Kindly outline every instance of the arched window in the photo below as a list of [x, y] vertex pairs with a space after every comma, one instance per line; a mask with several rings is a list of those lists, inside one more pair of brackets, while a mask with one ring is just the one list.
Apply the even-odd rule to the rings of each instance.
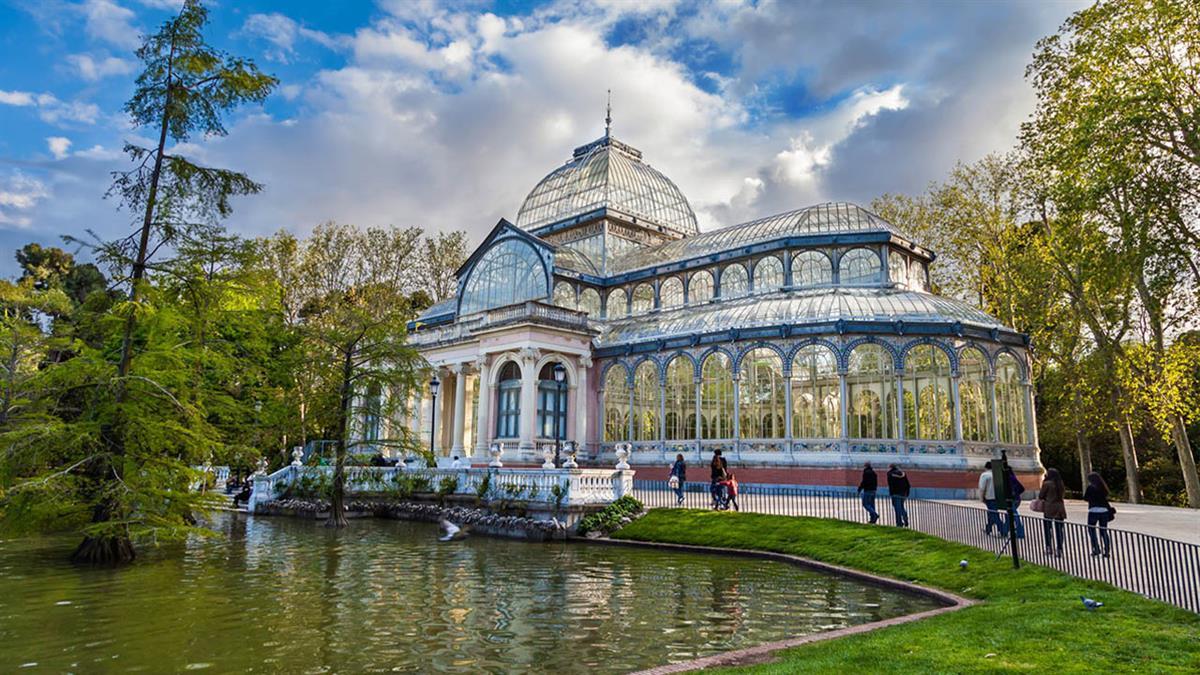
[[908, 267], [905, 257], [899, 252], [895, 250], [889, 250], [888, 255], [889, 278], [891, 282], [903, 285], [908, 285]]
[[473, 268], [466, 283], [461, 297], [460, 314], [470, 314], [492, 308], [515, 304], [529, 300], [546, 298], [549, 294], [546, 275], [542, 262], [537, 252], [531, 245], [516, 239], [506, 239], [486, 251]]
[[697, 304], [710, 301], [713, 297], [714, 284], [712, 273], [707, 270], [703, 270], [692, 275], [689, 281], [688, 288], [688, 300], [690, 304]]
[[520, 434], [519, 425], [521, 374], [518, 364], [512, 361], [508, 361], [502, 366], [498, 377], [497, 396], [496, 437], [502, 439], [511, 439], [518, 438]]
[[832, 284], [833, 277], [831, 260], [824, 253], [817, 251], [804, 251], [794, 255], [792, 272], [793, 276], [793, 285], [799, 287], [825, 285]]
[[634, 373], [633, 406], [634, 424], [633, 441], [659, 441], [659, 421], [661, 389], [657, 366], [653, 361], [645, 360], [637, 366]]
[[784, 273], [782, 261], [778, 257], [770, 256], [758, 261], [754, 269], [754, 293], [764, 293], [774, 291], [782, 287], [784, 280]]
[[734, 263], [725, 267], [722, 271], [720, 281], [720, 298], [727, 299], [742, 297], [748, 293], [748, 276], [745, 267], [738, 263]]
[[905, 424], [907, 437], [911, 439], [938, 440], [954, 440], [953, 405], [951, 394], [951, 374], [949, 358], [943, 350], [933, 345], [916, 345], [909, 351], [905, 361], [904, 387], [905, 405]]
[[654, 301], [654, 292], [653, 287], [649, 284], [644, 283], [636, 286], [632, 294], [631, 309], [631, 315], [646, 314], [653, 309]]
[[574, 287], [569, 283], [561, 281], [555, 284], [553, 295], [553, 304], [562, 307], [575, 310], [577, 306]]
[[701, 372], [701, 410], [702, 438], [707, 439], [731, 439], [733, 435], [734, 403], [734, 390], [731, 359], [722, 352], [714, 352], [703, 361]]
[[963, 431], [963, 439], [968, 441], [985, 442], [991, 440], [991, 425], [990, 402], [986, 383], [987, 369], [986, 357], [979, 349], [971, 347], [963, 350], [959, 362], [959, 391], [961, 406], [961, 419]]
[[767, 348], [756, 348], [747, 353], [743, 358], [740, 371], [741, 381], [739, 390], [740, 402], [739, 432], [741, 438], [754, 439], [784, 438], [785, 434], [784, 424], [786, 403], [785, 382], [782, 371], [782, 361], [774, 350]]
[[599, 318], [601, 314], [601, 301], [599, 293], [594, 288], [586, 288], [579, 294], [579, 302], [578, 309], [586, 313], [592, 318]]
[[693, 362], [687, 356], [676, 356], [669, 362], [666, 370], [665, 393], [665, 411], [666, 440], [693, 440], [695, 436], [695, 382]]
[[363, 439], [369, 441], [378, 440], [381, 436], [382, 408], [383, 404], [382, 387], [378, 382], [372, 382], [368, 388], [363, 407]]
[[539, 372], [537, 387], [537, 426], [539, 438], [556, 439], [566, 439], [567, 395], [567, 383], [565, 382], [560, 386], [554, 378], [553, 370], [555, 363], [546, 363]]
[[923, 264], [914, 259], [910, 263], [909, 268], [908, 281], [909, 287], [915, 290], [926, 290], [928, 286], [926, 279], [925, 268]]
[[792, 369], [793, 434], [794, 438], [837, 438], [841, 436], [840, 407], [840, 383], [835, 355], [829, 348], [821, 345], [810, 345], [802, 348], [797, 352]]
[[998, 442], [1008, 444], [1027, 444], [1024, 398], [1021, 376], [1022, 369], [1015, 358], [1006, 352], [997, 356], [995, 364], [995, 391], [997, 420], [999, 436]]
[[665, 309], [683, 306], [684, 294], [682, 281], [677, 277], [669, 277], [662, 282], [660, 289], [660, 307]]
[[627, 314], [627, 296], [624, 289], [618, 288], [611, 291], [607, 296], [606, 309], [608, 319], [616, 319], [625, 317]]
[[853, 285], [878, 283], [881, 265], [879, 257], [875, 251], [864, 248], [856, 248], [848, 251], [842, 256], [839, 265], [839, 281], [841, 285]]
[[604, 412], [604, 441], [609, 442], [628, 441], [629, 430], [628, 426], [630, 402], [630, 391], [628, 383], [628, 371], [624, 365], [616, 364], [609, 368], [605, 376], [603, 396]]
[[896, 421], [894, 367], [893, 359], [889, 351], [877, 344], [865, 343], [855, 348], [850, 356], [846, 377], [848, 388], [849, 406], [847, 410], [850, 437], [869, 439], [896, 438]]

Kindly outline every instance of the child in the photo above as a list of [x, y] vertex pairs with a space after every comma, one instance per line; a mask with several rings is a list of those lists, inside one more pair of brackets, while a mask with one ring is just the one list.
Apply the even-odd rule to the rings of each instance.
[[725, 499], [722, 509], [727, 510], [731, 505], [736, 512], [740, 510], [736, 500], [738, 493], [738, 483], [734, 474], [730, 473], [726, 479], [720, 483], [724, 487]]

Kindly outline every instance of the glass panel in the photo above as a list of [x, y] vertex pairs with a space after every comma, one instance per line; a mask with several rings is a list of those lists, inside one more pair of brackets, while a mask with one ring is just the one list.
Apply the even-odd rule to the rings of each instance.
[[628, 370], [623, 366], [618, 364], [611, 367], [605, 375], [603, 396], [604, 404], [604, 442], [628, 441], [629, 432], [628, 426], [630, 399], [630, 392], [628, 384]]
[[565, 308], [572, 309], [576, 309], [575, 291], [574, 287], [569, 283], [560, 281], [555, 285], [553, 295], [553, 304]]
[[460, 313], [464, 315], [489, 309], [547, 297], [549, 293], [545, 271], [537, 251], [531, 245], [516, 239], [505, 239], [484, 253], [472, 270], [463, 290]]
[[622, 318], [626, 316], [627, 312], [627, 297], [626, 292], [622, 289], [618, 288], [611, 291], [608, 296], [606, 304], [607, 318], [611, 319]]
[[579, 305], [578, 310], [586, 312], [591, 318], [599, 318], [601, 314], [601, 301], [599, 293], [594, 288], [585, 288], [580, 294]]
[[654, 297], [654, 292], [653, 287], [649, 284], [640, 284], [633, 290], [631, 309], [631, 314], [635, 315], [640, 314], [644, 314], [653, 309]]
[[943, 350], [933, 345], [918, 345], [910, 350], [906, 359], [904, 380], [905, 410], [905, 426], [908, 439], [953, 440], [954, 436], [949, 358]]
[[732, 362], [723, 352], [714, 352], [707, 357], [702, 365], [701, 392], [701, 433], [703, 439], [731, 439], [733, 435], [734, 391], [732, 372]]
[[665, 397], [665, 410], [666, 440], [693, 440], [695, 436], [695, 416], [696, 388], [693, 364], [691, 360], [684, 356], [677, 356], [670, 361], [666, 370]]
[[726, 266], [722, 271], [720, 281], [720, 298], [727, 299], [741, 297], [747, 294], [748, 290], [748, 276], [745, 267], [740, 264], [736, 263]]
[[692, 275], [689, 281], [688, 292], [688, 300], [690, 304], [699, 304], [708, 302], [713, 298], [714, 288], [713, 274], [707, 270], [703, 270]]
[[784, 437], [785, 411], [786, 402], [781, 359], [774, 350], [767, 348], [757, 348], [749, 352], [742, 360], [740, 385], [739, 430], [740, 437], [744, 439], [775, 439]]
[[841, 285], [852, 285], [878, 283], [881, 269], [881, 265], [878, 254], [873, 250], [862, 248], [855, 248], [845, 253], [842, 257], [839, 264], [839, 281]]
[[987, 363], [984, 354], [976, 348], [967, 348], [961, 353], [959, 367], [959, 392], [962, 409], [961, 416], [964, 440], [982, 442], [991, 441], [991, 415], [986, 378], [987, 372]]
[[659, 380], [657, 365], [651, 361], [644, 361], [635, 368], [634, 377], [633, 402], [634, 426], [634, 441], [652, 441], [659, 440], [659, 421], [661, 388]]
[[996, 409], [999, 437], [999, 442], [1009, 444], [1027, 444], [1024, 398], [1024, 388], [1020, 380], [1021, 368], [1017, 361], [1011, 354], [1001, 353], [996, 360], [995, 390], [996, 394]]
[[909, 287], [915, 290], [927, 290], [926, 276], [925, 271], [925, 266], [917, 260], [913, 259], [910, 263], [909, 268], [908, 281]]
[[809, 438], [836, 438], [841, 436], [840, 407], [840, 383], [835, 355], [829, 348], [819, 345], [812, 345], [801, 348], [797, 353], [793, 364], [792, 375], [793, 437], [798, 439]]
[[683, 305], [684, 294], [682, 281], [676, 277], [669, 277], [662, 282], [660, 289], [660, 306], [664, 309], [677, 307]]
[[894, 364], [891, 354], [882, 346], [870, 343], [857, 346], [851, 354], [847, 374], [849, 405], [848, 411], [849, 433], [850, 438], [883, 439], [896, 438], [896, 421]]
[[832, 264], [828, 256], [818, 251], [804, 251], [796, 255], [793, 259], [793, 285], [801, 287], [833, 284]]
[[519, 437], [520, 382], [520, 371], [518, 365], [510, 361], [503, 366], [499, 376], [499, 381], [497, 391], [497, 403], [496, 436], [502, 439], [513, 439]]
[[783, 286], [784, 272], [782, 261], [777, 257], [769, 256], [758, 261], [754, 270], [754, 293], [764, 293], [776, 290]]
[[905, 257], [896, 250], [889, 250], [888, 256], [889, 274], [890, 281], [894, 283], [907, 285], [908, 281], [908, 268]]

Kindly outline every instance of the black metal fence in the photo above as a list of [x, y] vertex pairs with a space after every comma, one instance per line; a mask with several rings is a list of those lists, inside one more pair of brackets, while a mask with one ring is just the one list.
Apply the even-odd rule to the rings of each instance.
[[[1200, 613], [1200, 545], [1192, 544], [1120, 529], [1092, 527], [1077, 523], [1046, 520], [1040, 516], [1017, 515], [1018, 553], [1022, 560], [1052, 568], [1082, 578], [1106, 582], [1123, 589]], [[756, 513], [836, 519], [867, 524], [869, 517], [858, 494], [852, 489], [775, 485], [741, 485], [735, 502], [738, 510]], [[986, 509], [934, 501], [909, 498], [903, 501], [910, 529], [996, 553], [1008, 546], [1006, 515], [989, 513]], [[709, 483], [685, 483], [682, 502], [666, 481], [634, 480], [634, 496], [651, 508], [714, 508]], [[880, 491], [875, 504], [880, 524], [896, 525], [897, 516], [889, 496]]]

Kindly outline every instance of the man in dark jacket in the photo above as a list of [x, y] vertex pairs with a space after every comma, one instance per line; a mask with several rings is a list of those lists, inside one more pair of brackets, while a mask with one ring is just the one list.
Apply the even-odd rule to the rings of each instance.
[[866, 462], [864, 465], [862, 478], [858, 486], [857, 490], [861, 495], [862, 506], [869, 515], [869, 523], [873, 524], [877, 522], [879, 517], [875, 507], [875, 501], [878, 485], [878, 481], [877, 476], [870, 463]]
[[711, 476], [711, 485], [710, 489], [713, 499], [713, 508], [718, 510], [724, 508], [726, 504], [726, 499], [725, 489], [723, 483], [726, 480], [728, 471], [727, 463], [720, 449], [713, 450], [713, 457], [710, 464]]
[[895, 522], [898, 527], [908, 527], [908, 518], [905, 506], [905, 500], [909, 495], [911, 487], [907, 474], [894, 463], [889, 466], [887, 474], [888, 489], [895, 514]]

